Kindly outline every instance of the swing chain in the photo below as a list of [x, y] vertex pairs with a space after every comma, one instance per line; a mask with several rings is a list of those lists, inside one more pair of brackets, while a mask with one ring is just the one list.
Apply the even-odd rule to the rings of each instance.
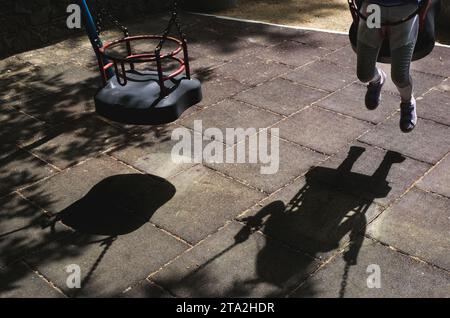
[[183, 43], [185, 45], [187, 41], [186, 40], [186, 36], [182, 29], [178, 14], [179, 11], [178, 6], [178, 0], [174, 0], [172, 3], [171, 8], [171, 17], [168, 25], [164, 31], [161, 39], [155, 51], [159, 53], [162, 49], [162, 47], [170, 33], [173, 25], [175, 25], [177, 29], [178, 35], [180, 36]]
[[105, 6], [100, 3], [103, 1], [97, 0], [96, 3], [96, 21], [97, 33], [100, 35], [103, 31], [104, 21], [105, 17], [123, 32], [124, 36], [127, 37], [129, 36], [129, 32], [127, 28], [127, 27], [120, 23], [117, 17], [114, 17], [110, 10], [108, 10]]

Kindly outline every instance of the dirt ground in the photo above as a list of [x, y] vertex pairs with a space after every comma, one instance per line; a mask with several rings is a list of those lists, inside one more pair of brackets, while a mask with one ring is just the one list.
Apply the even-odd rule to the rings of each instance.
[[[348, 7], [348, 0], [245, 0], [240, 0], [239, 4], [236, 8], [220, 11], [216, 14], [226, 16], [261, 21], [278, 24], [297, 26], [309, 28], [314, 28], [331, 30], [347, 32], [352, 20]], [[438, 41], [444, 44], [450, 44], [450, 30], [446, 27], [441, 27], [438, 32]]]
[[262, 21], [279, 24], [299, 26], [313, 28], [329, 29], [340, 31], [347, 31], [351, 21], [351, 16], [348, 10], [347, 0], [323, 0], [319, 1], [315, 0], [241, 0], [236, 8], [221, 11], [217, 14], [233, 17]]

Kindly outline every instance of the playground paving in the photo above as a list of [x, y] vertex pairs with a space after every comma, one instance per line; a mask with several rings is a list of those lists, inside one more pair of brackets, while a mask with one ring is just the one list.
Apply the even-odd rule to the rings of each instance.
[[[402, 134], [398, 128], [399, 98], [394, 86], [387, 86], [379, 110], [369, 112], [363, 105], [364, 88], [355, 77], [355, 57], [345, 35], [303, 30], [183, 14], [195, 77], [203, 82], [204, 99], [174, 123], [156, 127], [131, 126], [111, 122], [94, 114], [93, 98], [99, 80], [89, 42], [83, 36], [0, 60], [0, 182], [0, 297], [450, 297], [450, 48], [437, 47], [429, 58], [413, 64], [420, 118], [418, 128], [410, 134]], [[261, 163], [175, 163], [171, 158], [173, 129], [184, 127], [194, 135], [202, 133], [193, 120], [202, 120], [203, 128], [260, 128], [279, 142], [279, 171], [272, 175], [260, 174]], [[160, 33], [167, 17], [130, 25], [131, 33]], [[67, 267], [74, 264], [81, 268], [81, 288], [69, 288]], [[247, 139], [214, 141], [226, 150], [235, 149]], [[367, 285], [378, 271], [381, 285]], [[117, 33], [108, 30], [106, 37], [113, 38]]]

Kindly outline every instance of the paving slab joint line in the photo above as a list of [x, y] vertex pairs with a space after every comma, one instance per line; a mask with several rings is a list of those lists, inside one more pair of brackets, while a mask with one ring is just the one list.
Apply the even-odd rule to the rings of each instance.
[[[325, 54], [328, 55], [334, 53], [349, 46], [349, 44], [344, 44], [341, 46], [334, 48], [329, 48], [321, 46], [318, 46], [318, 47], [311, 44], [309, 44], [306, 42], [300, 41], [302, 40], [297, 39], [293, 38], [295, 39], [291, 39], [290, 41], [296, 42], [311, 46], [316, 47], [314, 48], [324, 49], [332, 52]], [[314, 32], [318, 32], [314, 30], [309, 30], [308, 34], [309, 33]]]
[[[310, 168], [296, 177], [269, 194], [265, 193], [267, 196], [263, 198], [250, 207], [244, 210], [242, 213], [235, 217], [235, 220], [240, 222], [238, 219], [243, 216], [249, 211], [254, 208], [258, 206], [262, 208], [264, 207], [261, 203], [268, 199], [269, 199], [275, 195], [296, 182], [303, 177], [309, 172], [316, 167], [316, 166]], [[317, 163], [317, 166], [320, 166], [322, 164], [332, 157], [332, 156], [325, 154], [322, 155], [328, 156], [327, 157]], [[290, 142], [307, 150], [315, 152], [317, 152], [311, 149], [310, 149], [287, 140], [284, 141]], [[231, 176], [226, 175], [229, 177]]]
[[138, 173], [138, 174], [149, 175], [148, 173], [132, 165], [131, 165], [120, 159], [119, 159], [112, 154], [110, 152], [114, 151], [112, 150], [107, 153], [102, 154], [106, 156], [107, 156], [121, 165], [122, 165]]
[[[358, 142], [371, 147], [374, 147], [381, 150], [388, 151], [393, 151], [376, 145], [370, 144], [370, 143], [359, 139], [362, 137], [367, 133], [370, 131], [367, 131], [366, 133], [358, 137], [357, 142], [358, 140]], [[400, 154], [403, 156], [410, 159], [427, 165], [432, 166], [437, 165], [434, 163], [425, 161], [421, 159], [418, 159], [406, 154]], [[400, 134], [400, 131], [399, 132]]]
[[[431, 122], [441, 126], [450, 127], [450, 124], [448, 124], [436, 121], [435, 119], [431, 119], [423, 117], [420, 114], [420, 110], [418, 113], [418, 117], [419, 119]], [[398, 114], [398, 111], [397, 112]]]
[[[374, 223], [383, 213], [394, 205], [398, 202], [421, 181], [429, 172], [429, 171], [433, 169], [433, 166], [431, 166], [426, 172], [415, 181], [400, 195], [389, 204], [385, 206], [387, 207], [373, 219], [369, 224]], [[447, 154], [441, 161], [449, 154], [447, 152]], [[428, 165], [430, 164], [428, 163], [427, 163]]]
[[151, 278], [161, 271], [161, 270], [165, 268], [184, 255], [191, 251], [191, 250], [200, 246], [209, 238], [213, 236], [219, 232], [221, 230], [233, 222], [234, 221], [228, 220], [222, 225], [213, 232], [209, 234], [202, 239], [200, 241], [193, 245], [189, 244], [191, 246], [190, 247], [172, 259], [155, 271], [149, 274], [146, 278], [146, 279], [151, 281]]
[[[309, 85], [305, 83], [301, 83], [297, 82], [294, 80], [290, 78], [282, 77], [282, 79], [292, 83], [293, 84], [306, 88], [311, 89], [325, 93], [329, 94], [333, 92], [332, 90], [328, 90], [324, 89]], [[286, 75], [288, 75], [287, 73]]]
[[357, 118], [347, 114], [342, 113], [338, 111], [329, 109], [320, 105], [316, 104], [315, 104], [311, 107], [319, 108], [324, 111], [337, 114], [341, 116], [359, 121], [364, 122], [374, 127], [377, 126], [377, 123], [371, 121], [366, 119]]
[[407, 257], [417, 262], [417, 263], [421, 263], [429, 266], [444, 272], [448, 275], [450, 276], [450, 270], [439, 266], [432, 263], [423, 259], [418, 256], [410, 254], [394, 246], [388, 244], [369, 235], [370, 234], [365, 234], [364, 236], [369, 239], [375, 243], [380, 245], [393, 251], [397, 253]]
[[287, 116], [283, 114], [275, 112], [275, 111], [265, 108], [261, 107], [251, 103], [251, 102], [244, 101], [234, 98], [237, 96], [234, 96], [229, 98], [240, 104], [250, 106], [250, 108], [256, 109], [257, 110], [275, 115], [279, 117], [286, 118], [287, 118]]
[[[350, 145], [353, 143], [366, 134], [370, 131], [374, 129], [375, 125], [372, 124], [374, 127], [369, 128], [367, 131], [365, 131], [355, 138], [351, 140], [346, 144], [340, 148], [334, 153], [327, 154], [311, 148], [307, 146], [297, 143], [293, 141], [288, 141], [304, 148], [326, 156], [332, 157], [341, 151], [345, 149]], [[300, 113], [300, 112], [310, 108], [311, 108], [316, 106], [308, 106], [296, 113]], [[325, 110], [330, 112], [333, 113], [340, 114], [330, 110], [324, 109]], [[275, 122], [275, 124], [269, 127], [269, 128], [279, 124]], [[355, 118], [347, 116], [345, 116], [352, 119], [356, 119]], [[283, 120], [279, 121], [282, 122]]]
[[[184, 126], [180, 123], [176, 123], [174, 124], [178, 127], [176, 128], [181, 128], [189, 130], [190, 132], [194, 134], [198, 134], [203, 133], [198, 131], [197, 131], [190, 127], [186, 126]], [[226, 147], [226, 148], [230, 148], [234, 146], [236, 144], [230, 145], [226, 143], [221, 140], [213, 139], [209, 138], [208, 140], [219, 143]], [[201, 163], [197, 163], [196, 165], [200, 164]]]
[[344, 252], [350, 243], [351, 242], [347, 242], [343, 247], [331, 256], [325, 261], [323, 262], [312, 272], [295, 288], [289, 293], [286, 295], [286, 299], [290, 297], [296, 292], [304, 286], [308, 280], [317, 274], [321, 269], [325, 267], [329, 264], [336, 258]]
[[[160, 177], [151, 173], [129, 164], [126, 162], [116, 157], [112, 154], [104, 154], [107, 156], [121, 164], [135, 171], [140, 174], [150, 176], [155, 176]], [[184, 168], [183, 168], [172, 175], [170, 175], [163, 179], [170, 179], [175, 177], [181, 174], [194, 167], [200, 165], [197, 163], [192, 166]]]
[[144, 278], [129, 286], [118, 295], [125, 295], [130, 292], [136, 288], [140, 285], [144, 283], [149, 283], [156, 286], [157, 288], [166, 293], [167, 293], [173, 297], [177, 297], [171, 293], [172, 292], [164, 288], [158, 284], [146, 278]]
[[231, 176], [212, 167], [207, 165], [202, 165], [204, 168], [208, 169], [221, 176], [225, 178], [240, 184], [248, 188], [264, 194], [267, 196], [268, 196], [271, 194], [250, 184], [245, 180], [242, 180], [235, 177]]
[[[189, 118], [198, 113], [206, 109], [216, 105], [220, 104], [229, 99], [238, 100], [234, 98], [238, 95], [249, 91], [255, 88], [279, 78], [286, 79], [282, 77], [292, 72], [307, 66], [317, 61], [316, 59], [302, 65], [292, 68], [292, 66], [288, 65], [291, 69], [285, 72], [276, 76], [268, 78], [268, 79], [261, 82], [253, 85], [249, 85], [245, 88], [236, 93], [230, 95], [210, 105], [206, 105], [201, 109], [197, 110], [191, 114], [183, 118]], [[268, 111], [268, 110], [263, 108], [256, 105], [251, 104], [247, 103], [248, 104], [263, 110]], [[236, 81], [233, 77], [233, 81], [243, 84], [237, 80]], [[231, 63], [230, 61], [221, 65], [225, 65]], [[277, 64], [285, 65], [285, 64], [277, 62]], [[279, 115], [278, 113], [272, 112], [273, 113]], [[181, 118], [176, 121], [177, 123]], [[239, 57], [242, 58], [244, 57]]]
[[[241, 222], [239, 218], [243, 217], [245, 214], [254, 208], [258, 207], [262, 208], [265, 206], [262, 203], [267, 200], [274, 196], [283, 190], [296, 182], [303, 177], [313, 169], [316, 167], [311, 167], [311, 168], [302, 173], [279, 188], [260, 200], [250, 207], [246, 209], [233, 219], [236, 220], [234, 221]], [[318, 162], [317, 166], [319, 166], [325, 162], [333, 156], [325, 155], [328, 157]], [[301, 145], [295, 144], [296, 146], [300, 146]], [[309, 151], [311, 149], [305, 148]]]
[[60, 172], [64, 170], [65, 169], [60, 168], [53, 164], [49, 162], [43, 158], [38, 154], [37, 154], [32, 150], [25, 149], [21, 148], [23, 150], [27, 152], [44, 163], [52, 168], [58, 172]]
[[40, 280], [42, 280], [51, 288], [55, 290], [66, 298], [69, 298], [69, 296], [64, 293], [59, 287], [48, 278], [37, 270], [38, 269], [34, 269], [29, 263], [24, 260], [22, 260], [22, 263], [30, 270], [36, 275], [38, 276]]
[[[190, 118], [199, 113], [202, 111], [223, 103], [228, 99], [232, 98], [237, 95], [250, 89], [251, 89], [250, 87], [249, 89], [245, 89], [236, 93], [230, 95], [217, 101], [212, 103], [209, 105], [205, 105], [200, 109], [198, 109], [191, 113], [186, 116], [178, 118], [175, 122], [176, 123], [180, 122], [182, 120]], [[235, 80], [233, 80], [241, 84], [243, 84], [239, 82]]]
[[[285, 248], [296, 253], [306, 256], [312, 260], [316, 260], [320, 263], [324, 263], [320, 259], [312, 255], [308, 252], [299, 248], [292, 246], [285, 242], [276, 238], [276, 237], [270, 235], [263, 232], [263, 231], [259, 229], [252, 232], [250, 233], [252, 234], [257, 233], [261, 235], [267, 239], [272, 240], [276, 242]], [[247, 228], [249, 227], [245, 222], [237, 220], [233, 221], [236, 222]]]
[[416, 185], [417, 188], [426, 193], [428, 193], [441, 198], [446, 200], [450, 200], [450, 197], [437, 192], [436, 192], [429, 190], [423, 189], [420, 187]]
[[171, 291], [172, 290], [167, 289], [148, 278], [146, 278], [145, 281], [149, 282], [154, 285], [158, 288], [162, 290], [162, 291], [167, 293], [171, 296], [175, 298], [179, 298], [180, 297]]
[[[94, 157], [87, 158], [75, 164], [76, 165], [69, 166], [62, 170], [60, 169], [54, 173], [41, 179], [36, 181], [36, 182], [31, 183], [17, 189], [4, 196], [0, 197], [1, 198], [3, 198], [7, 196], [12, 194], [17, 191], [20, 195], [26, 198], [26, 196], [21, 192], [27, 189], [37, 185], [57, 176], [65, 172], [73, 169], [81, 165], [82, 165], [91, 160], [93, 160], [102, 156], [106, 156], [103, 154], [99, 154]], [[38, 207], [44, 210], [46, 210], [44, 208], [40, 207]], [[32, 202], [34, 202], [30, 199], [27, 199]]]
[[0, 196], [0, 199], [2, 199], [6, 197], [15, 193], [16, 192], [20, 192], [26, 190], [26, 189], [34, 186], [44, 182], [49, 179], [57, 175], [63, 171], [58, 171], [53, 174], [45, 177], [43, 177], [43, 178], [31, 183], [24, 185], [23, 186], [11, 191], [4, 195]]
[[440, 160], [435, 163], [437, 164], [431, 165], [431, 166], [426, 172], [415, 181], [414, 186], [415, 186], [421, 190], [428, 193], [431, 193], [438, 196], [443, 198], [450, 199], [450, 197], [447, 196], [430, 190], [426, 190], [421, 188], [418, 184], [420, 182], [428, 175], [439, 165], [448, 157], [450, 157], [450, 152], [449, 152], [443, 156]]
[[149, 224], [158, 230], [170, 236], [180, 242], [186, 245], [190, 248], [193, 247], [193, 244], [189, 242], [177, 235], [160, 226], [155, 223], [152, 222], [151, 219], [148, 222]]
[[29, 199], [20, 192], [18, 191], [13, 192], [18, 195], [21, 198], [33, 206], [41, 210], [42, 210], [43, 214], [44, 215], [50, 218], [50, 217], [54, 217], [55, 215], [49, 211], [43, 208], [33, 201]]

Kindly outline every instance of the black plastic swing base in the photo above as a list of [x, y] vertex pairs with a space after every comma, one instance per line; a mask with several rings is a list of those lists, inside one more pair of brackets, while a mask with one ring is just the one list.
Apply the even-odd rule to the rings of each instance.
[[183, 75], [164, 82], [168, 93], [165, 97], [161, 97], [161, 90], [158, 81], [157, 73], [153, 71], [127, 71], [127, 83], [124, 87], [118, 83], [116, 76], [112, 77], [105, 86], [96, 94], [95, 99], [96, 112], [100, 115], [113, 121], [125, 124], [146, 125], [158, 125], [170, 123], [178, 119], [187, 109], [201, 101], [202, 97], [201, 85], [199, 81], [195, 79], [187, 79]]

